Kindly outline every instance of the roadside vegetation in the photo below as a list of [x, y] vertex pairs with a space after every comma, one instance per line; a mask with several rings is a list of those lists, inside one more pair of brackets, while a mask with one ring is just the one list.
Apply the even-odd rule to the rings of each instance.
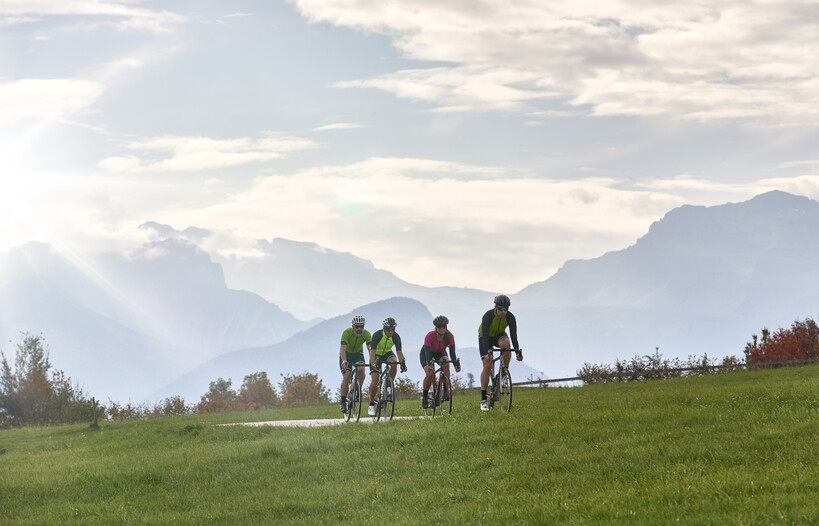
[[[284, 523], [298, 524], [375, 523], [416, 524], [568, 523], [583, 524], [815, 524], [819, 522], [819, 451], [815, 446], [819, 437], [819, 365], [670, 379], [666, 381], [595, 384], [577, 388], [516, 388], [512, 412], [480, 412], [475, 391], [455, 395], [453, 415], [446, 418], [401, 420], [307, 428], [219, 425], [238, 422], [339, 417], [336, 403], [317, 406], [102, 422], [96, 431], [85, 424], [0, 430], [0, 513], [4, 524], [206, 523], [211, 524]], [[395, 416], [420, 416], [420, 403], [416, 399], [398, 401]]]

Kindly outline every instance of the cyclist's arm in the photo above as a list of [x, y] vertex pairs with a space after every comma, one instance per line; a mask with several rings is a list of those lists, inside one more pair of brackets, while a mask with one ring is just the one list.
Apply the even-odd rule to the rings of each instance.
[[450, 358], [453, 362], [457, 361], [457, 359], [454, 342], [453, 344], [449, 345], [449, 352]]
[[432, 356], [432, 354], [431, 347], [428, 345], [424, 345], [421, 350], [424, 354], [425, 360], [424, 358], [424, 362], [428, 364], [427, 366], [431, 366], [429, 364], [431, 360]]
[[398, 333], [394, 333], [393, 338], [393, 342], [395, 346], [397, 352], [402, 352], [402, 344], [400, 336]]
[[340, 355], [342, 363], [347, 361], [346, 356], [347, 343], [343, 341], [341, 342], [340, 351]]
[[374, 333], [372, 337], [372, 347], [377, 349], [378, 345], [380, 342], [382, 338], [383, 332], [380, 330]]
[[517, 337], [517, 333], [516, 318], [511, 312], [507, 312], [507, 316], [506, 317], [507, 321], [513, 348], [520, 349]]
[[486, 312], [483, 317], [481, 323], [481, 329], [480, 336], [485, 337], [491, 337], [490, 332], [492, 323], [495, 317], [495, 313], [494, 309], [493, 309]]

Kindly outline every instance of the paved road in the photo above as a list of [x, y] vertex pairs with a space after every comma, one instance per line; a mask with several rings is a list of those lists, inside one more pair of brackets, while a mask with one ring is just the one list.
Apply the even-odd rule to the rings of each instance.
[[[313, 427], [343, 424], [346, 422], [342, 417], [337, 419], [323, 419], [301, 420], [284, 420], [276, 421], [252, 422], [233, 424], [223, 424], [226, 425], [237, 425], [260, 426], [267, 425], [274, 426], [297, 427]], [[364, 416], [358, 421], [362, 423], [370, 423], [374, 422], [372, 417]], [[422, 417], [394, 417], [393, 420], [401, 419], [405, 419], [424, 418]], [[383, 420], [378, 423], [388, 422]]]

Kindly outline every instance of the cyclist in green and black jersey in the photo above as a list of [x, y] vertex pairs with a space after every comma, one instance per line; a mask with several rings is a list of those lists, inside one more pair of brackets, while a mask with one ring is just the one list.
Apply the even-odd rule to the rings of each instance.
[[[389, 373], [394, 381], [397, 374], [397, 362], [401, 362], [401, 372], [406, 372], [406, 366], [402, 349], [401, 338], [395, 331], [397, 324], [395, 318], [389, 317], [382, 321], [383, 328], [375, 332], [372, 337], [372, 344], [370, 349], [371, 377], [369, 388], [369, 402], [368, 412], [369, 416], [375, 416], [375, 406], [374, 401], [379, 381], [378, 366], [382, 363], [390, 363]], [[393, 346], [398, 355], [398, 359], [393, 351]]]
[[[483, 364], [483, 369], [481, 375], [481, 400], [480, 405], [482, 411], [488, 411], [487, 390], [492, 365], [492, 361], [488, 351], [494, 347], [509, 349], [520, 349], [518, 344], [516, 318], [508, 309], [511, 303], [508, 296], [501, 294], [494, 298], [495, 307], [484, 314], [478, 333], [479, 337], [479, 351]], [[504, 353], [504, 364], [508, 367], [511, 360], [511, 353]], [[516, 356], [518, 361], [522, 361], [522, 354], [517, 351]], [[505, 332], [508, 327], [511, 338], [511, 345], [509, 335]]]
[[[343, 376], [340, 389], [341, 401], [341, 412], [346, 414], [347, 410], [346, 398], [349, 390], [349, 383], [352, 372], [352, 367], [356, 362], [365, 362], [363, 351], [364, 343], [370, 352], [371, 347], [372, 335], [364, 329], [365, 319], [362, 315], [357, 315], [352, 318], [352, 326], [344, 331], [341, 337], [341, 343], [339, 357], [339, 365]], [[356, 367], [356, 373], [358, 376], [359, 382], [363, 384], [365, 373], [363, 367]]]

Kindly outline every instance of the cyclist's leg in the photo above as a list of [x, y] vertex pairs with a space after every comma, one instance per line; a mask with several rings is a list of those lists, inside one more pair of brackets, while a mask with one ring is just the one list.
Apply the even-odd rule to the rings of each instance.
[[370, 382], [368, 392], [369, 401], [371, 405], [374, 403], [377, 389], [378, 386], [379, 376], [377, 369], [370, 374]]
[[481, 389], [482, 393], [485, 393], [488, 387], [490, 373], [492, 364], [489, 350], [492, 346], [492, 342], [490, 338], [486, 337], [481, 337], [479, 340], [479, 351], [483, 366], [480, 378], [481, 384]]
[[347, 370], [341, 369], [342, 365], [341, 357], [339, 355], [339, 365], [342, 375], [342, 382], [340, 388], [340, 396], [343, 398], [347, 396], [349, 389], [349, 384], [350, 380], [351, 372], [349, 368]]
[[397, 374], [397, 358], [392, 350], [382, 355], [378, 356], [378, 364], [385, 363], [389, 364], [385, 371], [388, 370], [390, 375], [393, 380]]
[[422, 348], [420, 356], [421, 365], [425, 373], [425, 377], [422, 383], [423, 391], [428, 392], [432, 383], [434, 371], [433, 366], [430, 362], [431, 354], [426, 353]]
[[[504, 349], [511, 349], [511, 342], [508, 336], [504, 332], [499, 338], [497, 346]], [[504, 365], [508, 368], [511, 361], [512, 353], [510, 352], [508, 353], [504, 353], [503, 361], [504, 359]]]

